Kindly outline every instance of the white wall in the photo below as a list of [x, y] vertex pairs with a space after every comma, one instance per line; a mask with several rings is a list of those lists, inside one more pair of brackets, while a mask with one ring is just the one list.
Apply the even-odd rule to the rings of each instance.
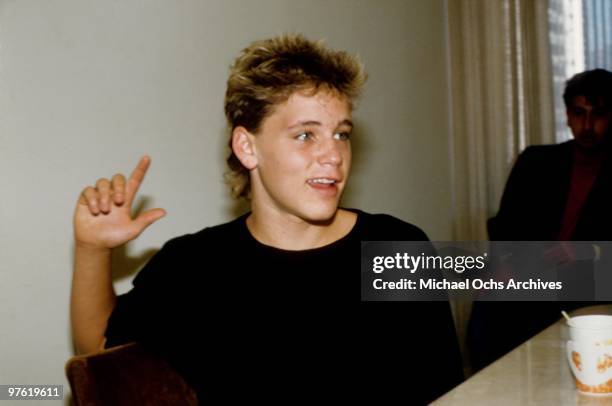
[[150, 206], [166, 207], [168, 215], [127, 248], [119, 262], [123, 275], [116, 280], [119, 292], [127, 291], [132, 276], [125, 269], [134, 269], [168, 238], [233, 218], [235, 211], [222, 180], [226, 142], [222, 104], [227, 68], [239, 50], [253, 40], [288, 31], [304, 32], [310, 38], [326, 38], [329, 45], [360, 54], [371, 76], [362, 102], [354, 117], [359, 137], [357, 159], [345, 204], [374, 212], [387, 212], [419, 225], [435, 240], [450, 239], [450, 196], [446, 62], [443, 0], [257, 0], [174, 1], [150, 0], [99, 1], [89, 0], [0, 0], [0, 317], [0, 384], [65, 384], [63, 365], [72, 353], [69, 331], [68, 306], [72, 248], [71, 215], [78, 193], [86, 185], [120, 171], [129, 172], [144, 152], [153, 156], [153, 164], [141, 191]]

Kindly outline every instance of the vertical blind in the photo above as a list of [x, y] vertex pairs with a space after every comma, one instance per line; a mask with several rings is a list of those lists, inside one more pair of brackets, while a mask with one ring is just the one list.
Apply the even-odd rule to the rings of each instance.
[[553, 84], [555, 111], [555, 133], [558, 143], [572, 138], [566, 124], [565, 109], [562, 98], [565, 81], [575, 74], [585, 70], [600, 68], [612, 70], [612, 0], [549, 0], [549, 31], [552, 67], [553, 73]]

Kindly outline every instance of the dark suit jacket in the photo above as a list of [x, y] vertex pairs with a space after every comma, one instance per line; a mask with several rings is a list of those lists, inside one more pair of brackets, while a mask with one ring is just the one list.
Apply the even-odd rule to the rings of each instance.
[[[569, 192], [573, 159], [573, 140], [561, 144], [528, 147], [517, 159], [506, 185], [498, 215], [489, 222], [490, 240], [509, 241], [548, 241], [555, 240], [559, 232]], [[609, 159], [604, 162], [599, 175], [586, 201], [571, 239], [577, 241], [612, 241], [612, 163]]]
[[[489, 236], [492, 241], [555, 241], [559, 233], [568, 197], [574, 153], [573, 140], [562, 144], [529, 147], [518, 157], [506, 185], [498, 214], [489, 221]], [[473, 368], [477, 370], [487, 365], [560, 318], [560, 310], [570, 310], [595, 303], [563, 301], [559, 302], [475, 302], [468, 328], [467, 343]], [[586, 201], [571, 239], [577, 241], [612, 241], [612, 161], [604, 162], [599, 175]], [[589, 283], [584, 268], [591, 269], [589, 264], [582, 263], [578, 271], [567, 275], [580, 278], [574, 283]]]

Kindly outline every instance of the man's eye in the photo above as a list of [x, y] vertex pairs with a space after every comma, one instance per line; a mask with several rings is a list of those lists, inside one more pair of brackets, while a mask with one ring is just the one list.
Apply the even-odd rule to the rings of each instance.
[[334, 135], [334, 138], [338, 140], [342, 140], [345, 141], [350, 139], [350, 133], [346, 132], [339, 132]]
[[597, 117], [605, 117], [609, 112], [608, 110], [599, 108], [593, 110], [593, 115]]
[[309, 132], [302, 132], [296, 136], [296, 139], [301, 141], [305, 141], [311, 138], [312, 136], [313, 135]]

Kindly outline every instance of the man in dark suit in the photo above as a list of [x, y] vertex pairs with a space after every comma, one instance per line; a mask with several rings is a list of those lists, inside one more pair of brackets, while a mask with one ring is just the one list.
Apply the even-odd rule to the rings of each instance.
[[612, 73], [602, 69], [597, 69], [577, 74], [568, 81], [563, 95], [566, 107], [568, 125], [572, 132], [574, 139], [561, 144], [529, 147], [519, 156], [508, 180], [497, 216], [490, 221], [489, 230], [491, 240], [535, 240], [547, 241], [612, 240], [612, 163], [609, 158], [612, 124]]
[[[612, 159], [611, 154], [612, 134], [612, 73], [602, 69], [596, 69], [577, 74], [567, 81], [563, 96], [566, 107], [567, 123], [573, 135], [573, 140], [554, 145], [530, 146], [521, 153], [514, 166], [506, 185], [498, 214], [488, 224], [490, 240], [498, 241], [612, 241]], [[568, 310], [587, 304], [578, 302], [525, 302], [507, 303], [475, 302], [468, 330], [468, 342], [474, 368], [478, 369], [488, 364], [558, 319], [561, 308]], [[570, 276], [583, 278], [587, 275], [574, 272]], [[575, 259], [569, 251], [567, 260]], [[511, 316], [522, 313], [520, 319]]]

